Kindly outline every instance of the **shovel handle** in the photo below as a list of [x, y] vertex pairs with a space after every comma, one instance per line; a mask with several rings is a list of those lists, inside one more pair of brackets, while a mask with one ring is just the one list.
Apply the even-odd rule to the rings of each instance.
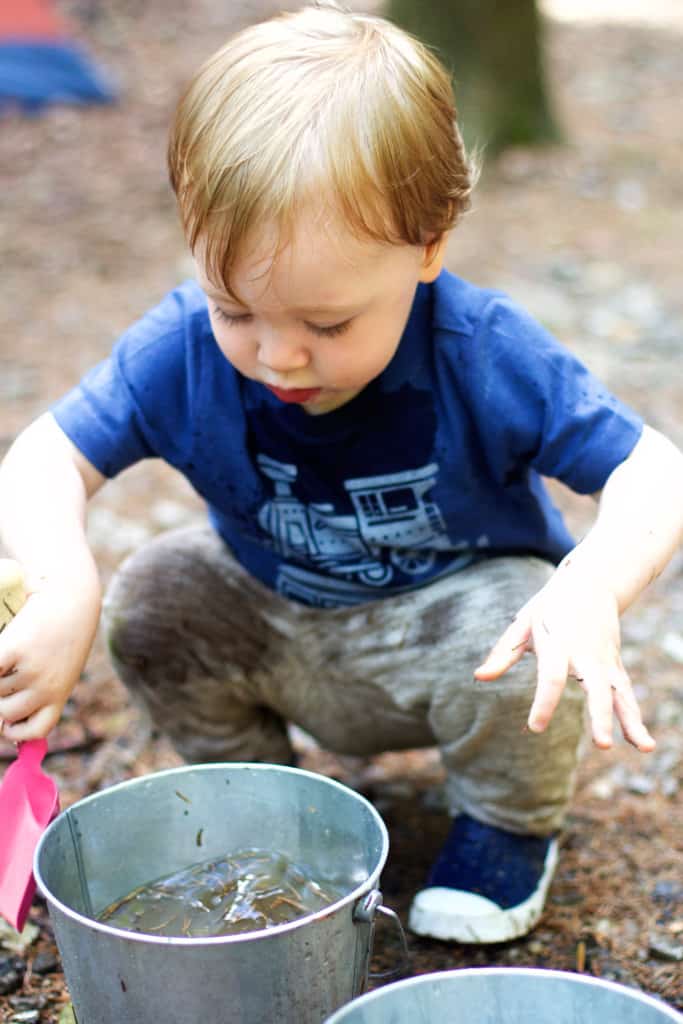
[[24, 741], [18, 743], [18, 755], [23, 764], [27, 766], [31, 771], [37, 772], [40, 768], [41, 764], [47, 753], [48, 749], [47, 739], [43, 738]]
[[0, 633], [22, 607], [26, 599], [26, 591], [23, 571], [19, 563], [11, 559], [0, 559]]

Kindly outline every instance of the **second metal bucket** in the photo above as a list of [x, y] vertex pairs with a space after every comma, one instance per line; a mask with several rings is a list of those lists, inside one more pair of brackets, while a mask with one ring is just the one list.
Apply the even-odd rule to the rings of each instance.
[[357, 999], [333, 1015], [326, 1024], [664, 1024], [683, 1023], [683, 1016], [663, 1002], [621, 985], [588, 976], [568, 972], [529, 968], [503, 968], [463, 969], [426, 974], [390, 985]]
[[[296, 769], [254, 764], [210, 764], [170, 770], [123, 783], [78, 802], [61, 814], [44, 834], [36, 852], [34, 870], [38, 887], [46, 898], [78, 1024], [195, 1024], [201, 1020], [224, 1024], [318, 1024], [363, 990], [370, 953], [374, 913], [382, 899], [376, 887], [389, 850], [386, 826], [372, 805], [349, 788], [325, 777]], [[266, 930], [215, 938], [169, 938], [120, 930], [95, 920], [104, 908], [137, 886], [195, 863], [242, 849], [258, 847], [283, 852], [295, 862], [306, 864], [318, 879], [331, 882], [346, 895], [321, 911]]]

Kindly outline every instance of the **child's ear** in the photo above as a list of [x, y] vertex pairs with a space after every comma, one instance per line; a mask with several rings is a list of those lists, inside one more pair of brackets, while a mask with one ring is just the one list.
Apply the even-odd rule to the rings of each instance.
[[439, 275], [443, 267], [448, 234], [444, 233], [424, 246], [424, 252], [422, 264], [422, 268], [419, 279], [423, 283], [432, 283]]

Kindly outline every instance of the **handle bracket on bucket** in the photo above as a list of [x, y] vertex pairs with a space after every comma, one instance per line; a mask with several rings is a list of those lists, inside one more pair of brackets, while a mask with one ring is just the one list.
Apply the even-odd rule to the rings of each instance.
[[355, 905], [353, 912], [353, 921], [373, 924], [375, 919], [376, 913], [383, 903], [383, 897], [381, 891], [375, 889], [371, 889], [360, 902]]

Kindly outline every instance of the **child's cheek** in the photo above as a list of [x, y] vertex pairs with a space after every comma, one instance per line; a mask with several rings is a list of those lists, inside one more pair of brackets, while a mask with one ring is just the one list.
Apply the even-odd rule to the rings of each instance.
[[237, 338], [234, 333], [214, 328], [214, 333], [218, 345], [222, 353], [230, 362], [239, 367], [243, 364], [247, 354], [248, 346]]

